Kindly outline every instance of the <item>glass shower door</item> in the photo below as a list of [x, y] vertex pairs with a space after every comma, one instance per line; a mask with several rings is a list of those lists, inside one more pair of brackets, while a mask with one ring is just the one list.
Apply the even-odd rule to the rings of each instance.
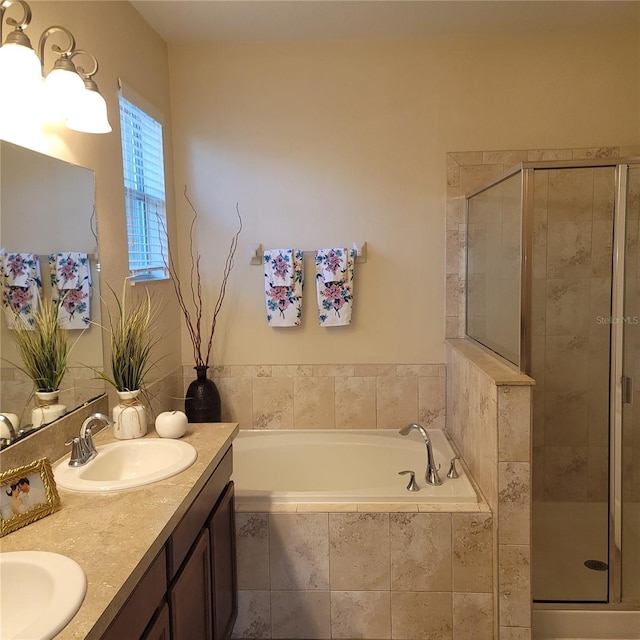
[[623, 382], [622, 427], [619, 435], [620, 441], [613, 451], [618, 458], [617, 462], [620, 466], [620, 472], [616, 479], [614, 491], [614, 517], [619, 524], [620, 537], [614, 541], [621, 554], [621, 602], [640, 603], [640, 254], [640, 166], [630, 165], [627, 174], [624, 305], [623, 342]]
[[536, 601], [557, 602], [604, 602], [608, 601], [609, 529], [608, 507], [609, 487], [609, 378], [615, 177], [615, 167], [572, 167], [534, 170], [532, 269], [531, 273], [531, 375], [535, 380], [533, 414], [533, 513], [532, 548], [533, 596]]

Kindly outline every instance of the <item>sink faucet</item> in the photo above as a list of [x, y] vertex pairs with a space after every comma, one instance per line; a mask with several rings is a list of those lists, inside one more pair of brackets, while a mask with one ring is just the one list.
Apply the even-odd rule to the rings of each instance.
[[103, 428], [110, 425], [114, 425], [116, 423], [108, 416], [101, 413], [95, 413], [84, 420], [80, 430], [80, 440], [84, 445], [89, 455], [88, 461], [89, 460], [97, 455], [97, 451], [93, 442], [92, 431], [94, 427], [101, 424]]
[[67, 445], [72, 445], [72, 452], [68, 465], [75, 467], [82, 466], [95, 457], [98, 453], [93, 442], [92, 429], [101, 423], [103, 427], [116, 424], [111, 418], [104, 414], [100, 413], [94, 413], [83, 421], [80, 431], [79, 436], [71, 438], [64, 443]]
[[426, 446], [427, 464], [425, 475], [426, 482], [432, 485], [441, 485], [442, 481], [438, 474], [438, 469], [435, 465], [433, 455], [432, 444], [429, 435], [423, 426], [417, 423], [411, 423], [399, 431], [400, 434], [404, 436], [408, 435], [412, 430], [417, 430], [423, 438]]

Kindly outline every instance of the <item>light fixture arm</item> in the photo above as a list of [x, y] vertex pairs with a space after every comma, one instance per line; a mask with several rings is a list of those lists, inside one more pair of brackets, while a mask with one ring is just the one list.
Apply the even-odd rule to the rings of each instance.
[[46, 29], [42, 34], [39, 41], [38, 47], [43, 73], [44, 75], [45, 50], [46, 42], [50, 36], [56, 33], [61, 32], [65, 34], [69, 43], [67, 47], [63, 49], [59, 45], [54, 43], [50, 49], [61, 57], [55, 63], [55, 67], [76, 72], [76, 68], [70, 60], [75, 50], [76, 43], [73, 35], [67, 28], [55, 25]]
[[9, 16], [6, 20], [7, 25], [14, 27], [14, 31], [7, 36], [7, 43], [13, 43], [31, 47], [30, 43], [27, 36], [23, 32], [30, 24], [32, 17], [32, 13], [28, 4], [23, 0], [2, 0], [0, 3], [0, 48], [3, 43], [2, 29], [5, 20], [4, 16], [7, 9], [14, 4], [18, 4], [22, 7], [24, 14], [21, 21], [19, 21]]
[[86, 56], [92, 60], [93, 66], [90, 71], [85, 70], [85, 68], [76, 64], [76, 68], [77, 72], [84, 80], [89, 79], [98, 72], [98, 61], [94, 55], [84, 50], [77, 49], [69, 56], [72, 60], [76, 55], [82, 55]]

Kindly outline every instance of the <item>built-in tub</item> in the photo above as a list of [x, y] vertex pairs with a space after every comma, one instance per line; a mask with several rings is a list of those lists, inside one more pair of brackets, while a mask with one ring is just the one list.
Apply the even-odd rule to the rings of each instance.
[[[460, 478], [452, 479], [447, 478], [450, 460], [456, 455], [443, 430], [428, 430], [434, 448], [434, 457], [443, 483], [439, 487], [425, 483], [426, 447], [418, 432], [403, 437], [395, 430], [241, 430], [234, 442], [234, 466], [233, 479], [236, 485], [236, 497], [239, 502], [261, 503], [475, 503], [479, 501], [475, 491], [461, 464], [456, 464]], [[399, 475], [400, 470], [414, 470], [421, 491], [411, 492], [407, 490], [409, 475]]]

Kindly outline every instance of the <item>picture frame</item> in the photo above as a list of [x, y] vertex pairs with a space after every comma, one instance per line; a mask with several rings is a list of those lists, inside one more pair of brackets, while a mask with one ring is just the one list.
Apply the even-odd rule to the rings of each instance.
[[50, 462], [47, 458], [41, 458], [23, 466], [0, 473], [0, 537], [49, 515], [60, 509], [60, 500], [56, 486]]

